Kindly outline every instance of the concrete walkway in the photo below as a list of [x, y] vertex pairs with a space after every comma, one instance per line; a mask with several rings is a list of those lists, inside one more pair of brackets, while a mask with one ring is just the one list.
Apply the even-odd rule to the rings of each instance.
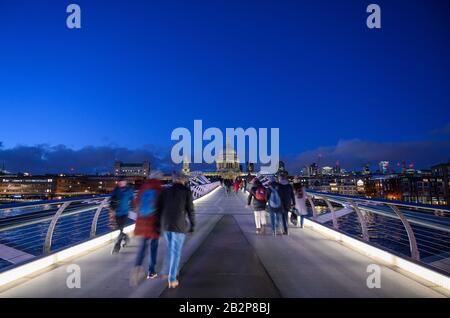
[[[196, 202], [197, 232], [187, 238], [182, 259], [182, 267], [180, 275], [180, 287], [174, 290], [167, 290], [165, 281], [160, 279], [148, 280], [135, 288], [129, 286], [129, 275], [133, 265], [136, 252], [135, 241], [118, 255], [110, 255], [111, 244], [100, 248], [69, 263], [64, 263], [36, 277], [28, 278], [16, 286], [0, 293], [0, 297], [263, 297], [444, 297], [434, 289], [381, 264], [381, 289], [369, 289], [366, 284], [368, 265], [377, 262], [358, 253], [309, 229], [291, 229], [289, 236], [256, 236], [252, 211], [245, 208], [246, 198], [243, 193], [228, 195], [221, 189]], [[68, 275], [66, 268], [73, 262], [81, 267], [81, 289], [68, 289], [66, 283]], [[159, 255], [164, 256], [164, 243], [161, 238]]]

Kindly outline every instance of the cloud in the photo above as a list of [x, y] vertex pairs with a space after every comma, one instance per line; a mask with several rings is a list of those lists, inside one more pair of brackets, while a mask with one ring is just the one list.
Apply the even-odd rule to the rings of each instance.
[[354, 139], [350, 140], [341, 140], [335, 146], [322, 147], [312, 150], [306, 151], [286, 162], [286, 166], [294, 173], [298, 173], [304, 167], [314, 162], [317, 163], [320, 155], [320, 166], [328, 165], [333, 167], [338, 160], [342, 168], [360, 170], [363, 165], [368, 164], [376, 166], [380, 160], [388, 160], [394, 165], [400, 162], [414, 163], [414, 167], [426, 169], [437, 163], [446, 162], [450, 159], [450, 141], [425, 141], [403, 142], [386, 142], [386, 143]]
[[446, 125], [442, 127], [431, 131], [430, 133], [433, 135], [449, 135], [450, 133], [450, 123], [447, 123]]
[[136, 149], [131, 149], [123, 147], [113, 146], [87, 146], [77, 150], [71, 149], [64, 145], [51, 146], [44, 144], [32, 146], [17, 146], [13, 148], [6, 149], [0, 147], [0, 164], [4, 163], [7, 170], [13, 172], [30, 172], [34, 174], [57, 173], [79, 173], [88, 174], [112, 172], [114, 161], [119, 160], [126, 162], [141, 162], [145, 160], [149, 160], [153, 168], [157, 168], [165, 171], [169, 171], [175, 167], [171, 162], [169, 149], [149, 145]]

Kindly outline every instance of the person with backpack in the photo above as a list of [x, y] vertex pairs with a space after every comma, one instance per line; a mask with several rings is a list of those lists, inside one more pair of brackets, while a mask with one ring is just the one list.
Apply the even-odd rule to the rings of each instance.
[[282, 217], [281, 210], [281, 199], [278, 193], [278, 188], [279, 184], [276, 181], [274, 177], [270, 177], [269, 180], [270, 182], [267, 191], [267, 199], [269, 212], [271, 220], [272, 234], [276, 236], [280, 227]]
[[267, 193], [266, 189], [258, 178], [253, 179], [253, 186], [250, 191], [248, 198], [247, 207], [251, 204], [253, 198], [253, 206], [255, 221], [256, 230], [256, 234], [265, 234], [266, 217], [265, 217], [267, 201]]
[[120, 250], [123, 240], [125, 247], [129, 240], [127, 235], [123, 231], [124, 228], [128, 219], [128, 214], [131, 209], [134, 196], [134, 190], [128, 186], [126, 178], [121, 177], [118, 182], [117, 187], [113, 191], [111, 198], [110, 207], [113, 213], [115, 220], [116, 225], [120, 232], [112, 251], [112, 254], [117, 254]]
[[279, 175], [278, 191], [281, 201], [282, 225], [283, 223], [283, 235], [288, 235], [288, 219], [289, 215], [288, 214], [292, 207], [295, 206], [295, 197], [293, 189], [288, 180], [288, 174], [285, 172], [281, 172]]
[[233, 189], [235, 194], [237, 194], [238, 191], [240, 186], [240, 183], [238, 179], [236, 179], [233, 184]]
[[[148, 180], [141, 186], [134, 202], [135, 209], [137, 216], [134, 235], [140, 239], [135, 265], [132, 271], [130, 279], [130, 286], [136, 286], [146, 275], [148, 279], [152, 279], [157, 277], [156, 266], [160, 233], [159, 224], [159, 215], [155, 205], [162, 188], [160, 180], [162, 176], [162, 173], [158, 171], [154, 171], [150, 175]], [[145, 271], [142, 265], [146, 252], [148, 243], [150, 244], [149, 265], [147, 273]]]
[[302, 228], [303, 228], [304, 220], [305, 216], [309, 214], [308, 213], [306, 203], [306, 197], [305, 190], [301, 183], [294, 183], [295, 201], [295, 211], [297, 215], [297, 224]]
[[[194, 232], [195, 223], [194, 216], [193, 196], [189, 188], [185, 186], [187, 179], [185, 175], [181, 172], [173, 172], [172, 177], [173, 186], [163, 189], [157, 201], [157, 209], [160, 213], [161, 229], [167, 245], [166, 254], [162, 274], [168, 277], [168, 288], [175, 288], [180, 284], [177, 278], [183, 245], [185, 240], [186, 234]], [[186, 223], [189, 218], [189, 225]]]

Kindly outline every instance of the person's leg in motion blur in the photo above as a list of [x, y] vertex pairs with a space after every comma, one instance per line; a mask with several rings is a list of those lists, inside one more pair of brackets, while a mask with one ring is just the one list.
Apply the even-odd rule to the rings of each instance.
[[157, 276], [156, 272], [157, 254], [159, 242], [159, 239], [151, 239], [150, 244], [149, 264], [148, 278], [154, 278]]
[[169, 278], [168, 276], [169, 287], [173, 288], [178, 286], [178, 282], [177, 278], [181, 256], [183, 246], [185, 238], [185, 233], [180, 233], [172, 232], [171, 235], [170, 256], [169, 267]]

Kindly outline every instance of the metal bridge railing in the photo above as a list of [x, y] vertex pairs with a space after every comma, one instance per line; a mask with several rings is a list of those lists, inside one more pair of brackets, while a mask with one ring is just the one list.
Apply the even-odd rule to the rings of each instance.
[[[43, 202], [37, 202], [34, 206], [32, 203], [9, 205], [4, 208], [0, 206], [0, 244], [15, 249], [32, 256], [47, 255], [56, 250], [82, 242], [114, 230], [110, 224], [109, 215], [109, 202], [110, 196], [102, 196], [77, 198]], [[194, 199], [198, 199], [216, 188], [219, 182], [204, 184], [191, 187]]]
[[438, 268], [450, 274], [450, 218], [450, 207], [415, 204], [406, 202], [371, 199], [306, 190], [307, 200], [312, 213], [312, 219], [334, 229], [359, 238], [365, 241], [391, 251]]

